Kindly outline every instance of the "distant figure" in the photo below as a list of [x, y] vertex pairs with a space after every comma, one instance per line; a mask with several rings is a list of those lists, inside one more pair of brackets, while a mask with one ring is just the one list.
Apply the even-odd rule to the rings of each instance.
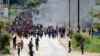
[[31, 38], [30, 42], [32, 43], [33, 39]]
[[36, 46], [36, 50], [38, 50], [39, 46], [39, 39], [38, 36], [35, 40]]
[[12, 32], [12, 37], [14, 35]]
[[44, 27], [44, 34], [46, 38], [47, 31], [46, 27], [45, 29]]
[[16, 35], [13, 39], [13, 48], [17, 49], [16, 48]]
[[71, 50], [71, 41], [69, 41], [68, 45], [69, 51], [68, 51], [70, 54]]
[[82, 56], [84, 53], [84, 44], [82, 40], [81, 45]]
[[21, 51], [22, 51], [24, 43], [23, 44], [23, 40], [22, 39], [20, 44], [21, 46]]
[[59, 31], [61, 38], [64, 37], [65, 37], [66, 30], [65, 27], [63, 27], [63, 26], [59, 28]]
[[20, 43], [18, 43], [18, 56], [20, 56]]
[[33, 46], [32, 42], [31, 41], [28, 45], [29, 49], [29, 51], [33, 51], [33, 48], [32, 50]]

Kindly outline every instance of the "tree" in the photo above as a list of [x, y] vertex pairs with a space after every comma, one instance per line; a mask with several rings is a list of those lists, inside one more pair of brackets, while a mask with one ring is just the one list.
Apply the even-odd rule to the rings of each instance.
[[83, 35], [80, 33], [75, 33], [75, 35], [74, 33], [72, 37], [73, 39], [73, 44], [74, 42], [76, 47], [80, 46], [81, 42], [85, 43], [83, 44], [90, 43], [90, 41], [88, 37], [84, 35]]
[[[0, 22], [0, 42], [2, 39], [1, 38], [1, 34], [2, 32], [1, 31], [3, 26], [3, 22], [1, 20]], [[1, 41], [0, 44], [0, 50], [2, 49], [2, 45], [1, 47], [2, 43]]]
[[9, 48], [8, 48], [10, 44], [10, 39], [12, 38], [10, 34], [10, 33], [7, 32], [4, 27], [6, 25], [6, 21], [0, 21], [0, 50], [3, 50], [7, 53], [9, 53]]
[[41, 4], [42, 3], [46, 3], [48, 1], [46, 0], [27, 0], [27, 2], [26, 3], [30, 5], [30, 4], [36, 6]]
[[99, 19], [100, 19], [100, 12], [98, 13], [93, 15], [93, 17], [95, 17]]

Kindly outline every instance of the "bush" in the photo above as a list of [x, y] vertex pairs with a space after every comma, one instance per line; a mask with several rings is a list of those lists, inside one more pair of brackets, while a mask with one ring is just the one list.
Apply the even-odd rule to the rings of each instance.
[[87, 36], [82, 34], [76, 33], [74, 34], [73, 35], [72, 42], [72, 46], [74, 49], [75, 50], [80, 51], [80, 44], [82, 40], [84, 43], [84, 51], [89, 52], [95, 52], [100, 53], [100, 36], [93, 36], [89, 35]]
[[2, 29], [3, 32], [1, 34], [1, 38], [2, 48], [3, 50], [5, 46], [9, 46], [10, 44], [10, 39], [12, 38], [10, 34], [6, 31], [5, 31]]
[[5, 54], [9, 54], [10, 52], [10, 47], [9, 46], [5, 46], [3, 50], [4, 55]]
[[0, 40], [1, 38], [0, 44], [1, 42], [1, 50], [4, 51], [2, 52], [6, 54], [10, 53], [10, 39], [12, 38], [10, 34], [6, 31], [1, 30], [4, 32], [1, 33], [1, 37]]
[[[11, 35], [6, 31], [5, 30], [4, 28], [7, 22], [8, 21], [0, 21], [0, 50], [4, 50], [5, 49], [10, 50], [5, 47], [7, 46], [11, 45], [10, 44]], [[8, 51], [7, 52], [8, 54]]]
[[33, 0], [27, 0], [26, 4], [29, 6], [34, 6], [32, 7], [40, 5], [43, 3], [47, 3], [47, 0], [37, 0], [31, 1]]
[[72, 36], [73, 37], [73, 41], [76, 43], [75, 46], [80, 46], [81, 42], [83, 42], [85, 44], [90, 43], [89, 38], [79, 33], [77, 33]]
[[0, 50], [4, 52], [5, 53], [9, 53], [10, 49], [9, 50], [10, 40], [12, 38], [10, 34], [10, 33], [7, 32], [4, 28], [7, 22], [8, 23], [7, 21], [6, 21], [0, 21]]

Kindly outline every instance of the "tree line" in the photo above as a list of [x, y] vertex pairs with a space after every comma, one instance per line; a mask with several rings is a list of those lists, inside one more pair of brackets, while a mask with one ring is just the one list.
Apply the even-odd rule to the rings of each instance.
[[37, 4], [46, 3], [47, 0], [3, 0], [3, 2], [5, 5], [7, 1], [9, 1], [9, 5], [17, 4], [26, 3], [27, 4], [28, 3], [32, 3]]

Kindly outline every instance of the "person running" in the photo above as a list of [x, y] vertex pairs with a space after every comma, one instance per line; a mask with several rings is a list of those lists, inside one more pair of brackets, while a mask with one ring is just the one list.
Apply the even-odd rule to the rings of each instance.
[[29, 45], [28, 43], [29, 51], [33, 51], [32, 47], [33, 49], [33, 45], [31, 41], [30, 41]]
[[21, 52], [23, 48], [23, 44], [24, 44], [22, 39], [20, 43], [21, 45]]
[[20, 43], [18, 43], [18, 56], [20, 56]]
[[16, 35], [13, 39], [13, 48], [17, 49], [16, 48]]
[[84, 45], [82, 40], [81, 45], [82, 56], [84, 53]]
[[71, 41], [69, 41], [68, 45], [69, 51], [68, 51], [70, 54], [71, 50]]
[[39, 39], [38, 36], [35, 40], [36, 48], [37, 51], [39, 47]]
[[28, 43], [29, 49], [29, 55], [32, 56], [33, 56], [34, 51], [33, 51], [32, 47], [33, 47], [32, 41], [32, 37], [31, 40], [29, 44]]

